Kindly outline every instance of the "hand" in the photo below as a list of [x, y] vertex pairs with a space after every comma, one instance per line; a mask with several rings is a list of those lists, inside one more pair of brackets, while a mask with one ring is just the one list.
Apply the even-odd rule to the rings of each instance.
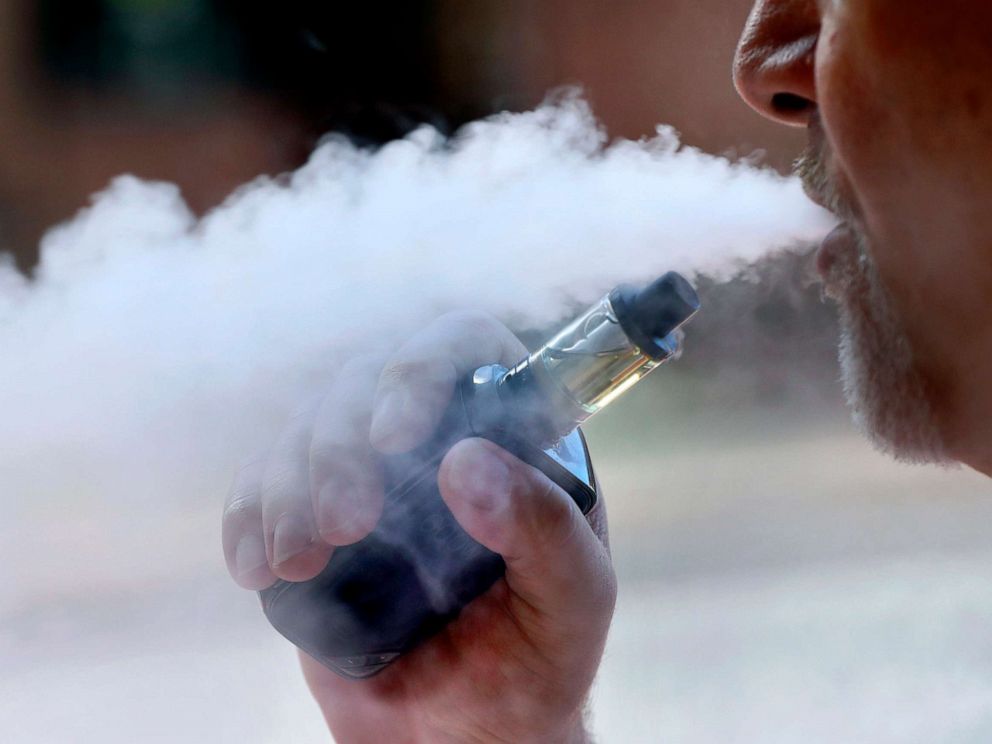
[[[301, 652], [304, 674], [336, 741], [398, 744], [420, 742], [584, 742], [583, 708], [600, 660], [615, 601], [616, 584], [607, 544], [605, 511], [601, 503], [585, 518], [568, 495], [541, 473], [485, 439], [469, 439], [454, 446], [444, 458], [438, 475], [441, 495], [463, 528], [476, 540], [505, 558], [506, 575], [441, 632], [368, 681], [346, 681]], [[323, 569], [335, 547], [359, 541], [375, 527], [384, 501], [377, 456], [408, 451], [431, 436], [463, 375], [486, 363], [514, 364], [527, 350], [503, 325], [476, 312], [446, 315], [413, 337], [388, 360], [359, 359], [344, 367], [317, 408], [295, 418], [269, 454], [240, 471], [225, 509], [223, 539], [227, 564], [236, 581], [247, 589], [263, 589], [278, 578], [294, 581], [309, 580]]]

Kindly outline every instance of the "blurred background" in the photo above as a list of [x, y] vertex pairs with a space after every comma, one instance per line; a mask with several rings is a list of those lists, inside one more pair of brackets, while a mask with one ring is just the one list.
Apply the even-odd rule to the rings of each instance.
[[[686, 359], [639, 388], [590, 426], [590, 438], [609, 500], [621, 592], [617, 617], [591, 709], [601, 742], [986, 742], [992, 740], [992, 603], [986, 531], [992, 512], [987, 484], [973, 473], [897, 466], [873, 452], [848, 424], [834, 362], [835, 317], [808, 280], [807, 257], [787, 253], [728, 284], [702, 286], [708, 311], [693, 325]], [[325, 132], [342, 132], [361, 145], [379, 145], [427, 122], [446, 132], [489, 112], [533, 108], [557, 85], [581, 85], [611, 137], [649, 137], [659, 122], [675, 126], [688, 144], [732, 157], [754, 158], [784, 171], [802, 146], [803, 135], [765, 122], [738, 101], [729, 80], [733, 47], [750, 5], [746, 0], [417, 0], [357, 3], [295, 0], [1, 0], [0, 5], [0, 247], [29, 275], [38, 258], [38, 241], [47, 228], [69, 218], [117, 173], [174, 181], [195, 210], [203, 214], [246, 180], [297, 168]], [[29, 601], [0, 608], [0, 739], [18, 742], [294, 742], [327, 740], [317, 712], [305, 694], [290, 647], [267, 628], [253, 598], [229, 585], [219, 556], [219, 499], [140, 526], [114, 545], [184, 554], [161, 575], [137, 582], [103, 538], [99, 519], [35, 508], [33, 523], [51, 527], [29, 536], [14, 523], [0, 529], [0, 545], [16, 581], [35, 582]], [[56, 576], [18, 565], [18, 546], [27, 539], [72, 554], [70, 573]]]
[[612, 135], [634, 138], [652, 134], [659, 121], [677, 126], [689, 142], [716, 153], [766, 151], [772, 164], [787, 167], [802, 137], [778, 130], [738, 104], [728, 78], [732, 49], [749, 4], [741, 0], [626, 0], [617, 3], [553, 0], [412, 0], [394, 3], [287, 0], [277, 3], [249, 0], [3, 0], [0, 15], [0, 232], [24, 269], [34, 264], [37, 242], [44, 229], [68, 217], [113, 176], [125, 172], [178, 183], [192, 206], [201, 212], [221, 201], [234, 187], [260, 174], [274, 174], [300, 166], [320, 136], [329, 131], [345, 132], [361, 143], [375, 144], [400, 136], [424, 120], [450, 132], [467, 121], [499, 110], [532, 108], [556, 85], [581, 84]]

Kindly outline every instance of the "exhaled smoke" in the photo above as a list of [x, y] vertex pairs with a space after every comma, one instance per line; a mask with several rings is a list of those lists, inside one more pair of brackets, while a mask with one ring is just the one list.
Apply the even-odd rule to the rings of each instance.
[[450, 141], [426, 127], [373, 153], [331, 137], [297, 173], [248, 184], [201, 221], [193, 218], [175, 186], [121, 177], [95, 198], [91, 207], [45, 236], [37, 280], [29, 284], [9, 269], [0, 269], [0, 490], [6, 502], [45, 498], [144, 500], [147, 504], [210, 497], [242, 454], [267, 442], [292, 408], [317, 391], [341, 357], [394, 344], [444, 310], [466, 306], [483, 308], [508, 322], [535, 325], [558, 320], [571, 302], [589, 303], [619, 281], [644, 281], [670, 269], [720, 275], [773, 249], [818, 237], [829, 220], [805, 199], [796, 180], [680, 146], [669, 129], [647, 141], [608, 143], [582, 100], [567, 96], [530, 113], [502, 115], [471, 125]]

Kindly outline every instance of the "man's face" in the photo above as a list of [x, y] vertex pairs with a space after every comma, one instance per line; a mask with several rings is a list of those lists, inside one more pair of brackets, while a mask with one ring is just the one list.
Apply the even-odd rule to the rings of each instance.
[[811, 147], [799, 166], [812, 196], [837, 212], [848, 225], [827, 241], [818, 258], [830, 294], [838, 299], [846, 328], [842, 351], [846, 382], [857, 414], [877, 438], [898, 454], [919, 459], [941, 459], [943, 452], [987, 470], [987, 442], [992, 442], [992, 339], [992, 3], [980, 0], [762, 0], [755, 4], [738, 51], [735, 70], [738, 89], [753, 108], [784, 123], [809, 127]]

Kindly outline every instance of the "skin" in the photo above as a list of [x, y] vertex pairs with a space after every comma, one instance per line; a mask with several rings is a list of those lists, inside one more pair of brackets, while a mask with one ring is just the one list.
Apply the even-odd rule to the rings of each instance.
[[[601, 656], [615, 601], [616, 583], [606, 541], [606, 516], [602, 502], [584, 518], [570, 497], [539, 472], [485, 440], [466, 440], [453, 447], [438, 473], [442, 496], [463, 528], [479, 542], [505, 557], [507, 575], [439, 634], [370, 680], [348, 682], [301, 653], [304, 676], [337, 742], [586, 742], [583, 708]], [[249, 589], [267, 588], [277, 577], [294, 581], [310, 579], [322, 569], [335, 547], [358, 541], [372, 530], [382, 510], [382, 488], [375, 462], [380, 453], [408, 452], [431, 435], [461, 376], [485, 363], [513, 364], [527, 353], [522, 344], [496, 320], [474, 313], [460, 313], [444, 316], [410, 340], [389, 359], [357, 359], [342, 370], [318, 405], [296, 417], [268, 454], [244, 467], [236, 479], [225, 510], [223, 540], [229, 568], [238, 583]]]
[[[868, 247], [921, 374], [945, 452], [992, 476], [992, 254], [992, 44], [992, 4], [965, 0], [765, 0], [756, 3], [743, 35], [735, 65], [735, 81], [745, 101], [762, 114], [787, 125], [805, 127], [838, 199], [832, 205]], [[444, 460], [439, 480], [443, 498], [470, 535], [506, 558], [508, 575], [438, 636], [369, 681], [346, 682], [303, 655], [303, 672], [337, 742], [587, 742], [581, 712], [600, 659], [614, 604], [616, 587], [606, 542], [605, 515], [600, 507], [585, 520], [568, 497], [537, 472], [486, 441], [470, 440], [455, 446]], [[484, 363], [517, 361], [525, 351], [509, 331], [492, 319], [470, 313], [444, 317], [387, 360], [357, 360], [341, 372], [317, 407], [295, 419], [270, 452], [240, 472], [224, 513], [224, 548], [232, 575], [246, 589], [263, 589], [277, 577], [297, 581], [315, 576], [336, 547], [359, 540], [374, 527], [383, 501], [375, 463], [379, 453], [407, 451], [429, 436], [451, 395], [456, 376]]]
[[946, 454], [987, 474], [992, 474], [992, 388], [987, 384], [992, 368], [992, 211], [986, 207], [992, 194], [992, 79], [988, 74], [992, 60], [992, 5], [974, 0], [951, 0], [937, 4], [923, 0], [852, 0], [815, 3], [810, 0], [766, 0], [755, 5], [741, 41], [735, 67], [735, 82], [744, 99], [759, 112], [788, 125], [809, 127], [813, 148], [826, 150], [825, 164], [854, 230], [862, 234], [912, 348], [917, 368], [923, 377]]

